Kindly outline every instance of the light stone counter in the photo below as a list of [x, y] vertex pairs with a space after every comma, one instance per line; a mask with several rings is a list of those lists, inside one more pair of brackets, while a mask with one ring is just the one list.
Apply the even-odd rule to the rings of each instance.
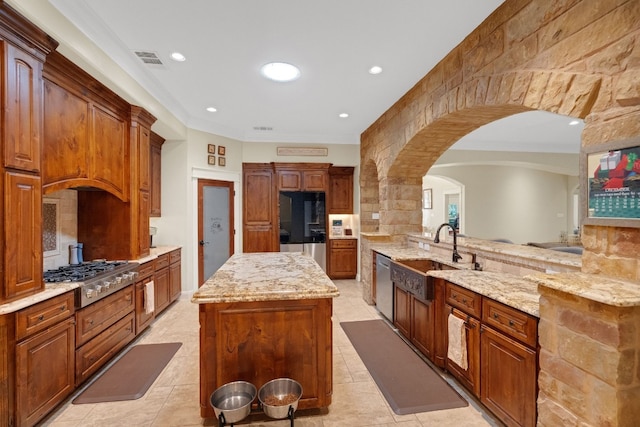
[[0, 305], [0, 315], [12, 313], [31, 306], [40, 302], [45, 301], [80, 287], [78, 282], [65, 282], [63, 283], [45, 283], [45, 289], [38, 293], [30, 296], [24, 297], [16, 301], [7, 303]]
[[484, 271], [466, 270], [432, 270], [427, 273], [429, 276], [441, 278], [477, 293], [534, 316], [539, 317], [539, 294], [537, 288], [537, 283], [522, 277], [504, 273], [497, 273]]
[[583, 298], [613, 306], [622, 307], [627, 307], [640, 306], [640, 283], [621, 280], [597, 275], [582, 273], [561, 273], [557, 274], [538, 274], [526, 276], [526, 278], [540, 285]]
[[267, 253], [257, 253], [235, 254], [210, 278], [193, 295], [192, 302], [197, 304], [239, 302], [292, 300], [331, 298], [339, 296], [339, 292], [337, 288], [317, 263], [310, 257], [301, 253], [291, 253], [269, 252]]
[[473, 269], [473, 264], [461, 262], [453, 263], [451, 255], [446, 256], [415, 247], [409, 247], [391, 243], [389, 244], [377, 244], [371, 245], [371, 250], [375, 251], [390, 258], [395, 261], [410, 260], [431, 260], [460, 269], [466, 270]]
[[166, 245], [164, 246], [159, 246], [150, 248], [150, 254], [147, 256], [136, 260], [132, 260], [133, 262], [137, 262], [141, 264], [151, 261], [155, 259], [159, 256], [177, 249], [182, 248], [179, 246], [170, 246]]

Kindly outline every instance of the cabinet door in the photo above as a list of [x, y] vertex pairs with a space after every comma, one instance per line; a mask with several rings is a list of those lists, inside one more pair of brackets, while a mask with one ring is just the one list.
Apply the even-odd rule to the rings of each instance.
[[411, 312], [410, 301], [410, 294], [402, 289], [394, 285], [394, 324], [398, 329], [406, 338], [410, 339], [410, 330], [411, 320], [410, 316]]
[[103, 184], [105, 188], [110, 190], [124, 201], [128, 200], [129, 191], [126, 185], [129, 181], [130, 169], [125, 167], [130, 159], [125, 129], [128, 127], [125, 121], [94, 104], [91, 109], [93, 121], [92, 136], [89, 149], [90, 169], [90, 176]]
[[16, 424], [20, 426], [34, 425], [74, 390], [74, 351], [75, 347], [73, 319], [69, 318], [54, 326], [16, 345]]
[[303, 176], [302, 180], [303, 186], [303, 191], [318, 191], [325, 192], [327, 188], [327, 170], [303, 170], [302, 172]]
[[433, 302], [421, 300], [412, 296], [411, 299], [411, 311], [412, 315], [411, 332], [411, 336], [410, 341], [427, 357], [433, 361], [434, 331], [434, 317]]
[[4, 177], [4, 246], [4, 287], [2, 297], [7, 300], [16, 298], [34, 293], [43, 289], [42, 273], [43, 269], [42, 252], [42, 209], [41, 182], [39, 177], [19, 173], [5, 172]]
[[328, 274], [331, 279], [351, 279], [356, 277], [357, 271], [357, 241], [354, 239], [335, 239], [330, 241], [329, 246], [329, 252]]
[[277, 207], [277, 200], [275, 188], [273, 181], [273, 173], [268, 165], [264, 167], [253, 168], [245, 166], [243, 173], [243, 252], [268, 252], [279, 251]]
[[142, 257], [148, 255], [150, 250], [149, 216], [150, 214], [150, 194], [145, 191], [139, 191], [139, 200], [138, 223], [138, 250], [139, 252], [138, 257]]
[[170, 297], [171, 301], [178, 299], [181, 293], [181, 263], [177, 262], [170, 265], [169, 269], [170, 291]]
[[301, 191], [303, 186], [302, 175], [301, 171], [295, 171], [283, 170], [277, 172], [278, 182], [278, 189], [281, 191]]
[[135, 334], [138, 335], [151, 324], [154, 319], [155, 311], [148, 313], [146, 311], [146, 302], [145, 304], [146, 296], [146, 284], [152, 281], [152, 277], [148, 277], [140, 281], [135, 284]]
[[346, 175], [337, 175], [329, 174], [328, 213], [331, 214], [353, 214], [353, 173]]
[[482, 362], [481, 373], [482, 382], [481, 401], [493, 412], [509, 425], [536, 426], [536, 407], [537, 391], [536, 387], [537, 359], [535, 351], [500, 333], [488, 327], [483, 326], [481, 338], [481, 358]]
[[2, 102], [4, 109], [2, 132], [2, 145], [4, 149], [4, 166], [31, 171], [40, 171], [40, 150], [42, 127], [42, 64], [31, 56], [8, 43], [0, 41], [0, 45], [3, 49], [4, 65], [2, 72], [4, 78]]
[[[446, 366], [448, 371], [455, 377], [470, 391], [477, 397], [480, 397], [480, 322], [476, 319], [467, 315], [460, 311], [447, 305], [447, 312], [465, 321], [466, 348], [467, 354], [467, 369], [461, 367], [447, 357]], [[448, 338], [448, 327], [446, 329]]]
[[169, 268], [164, 268], [155, 272], [154, 282], [155, 304], [155, 309], [157, 315], [164, 310], [168, 306], [171, 301], [170, 296], [170, 283]]
[[163, 140], [157, 144], [155, 141], [159, 137], [152, 133], [152, 143], [150, 149], [150, 182], [151, 186], [150, 193], [151, 197], [150, 216], [153, 217], [161, 217], [161, 153]]
[[145, 191], [150, 191], [151, 187], [151, 172], [150, 163], [151, 149], [150, 138], [151, 130], [144, 126], [139, 126], [138, 145], [139, 182], [139, 189]]

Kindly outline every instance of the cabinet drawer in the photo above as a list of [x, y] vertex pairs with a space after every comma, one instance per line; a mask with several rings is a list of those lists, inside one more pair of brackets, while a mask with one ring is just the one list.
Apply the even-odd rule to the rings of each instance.
[[486, 298], [483, 301], [483, 322], [519, 341], [523, 342], [533, 348], [537, 346], [537, 325], [538, 321], [535, 317], [493, 300]]
[[88, 343], [76, 350], [75, 366], [76, 380], [76, 385], [79, 385], [106, 363], [131, 341], [135, 338], [135, 322], [134, 313], [129, 313], [128, 315], [110, 327], [105, 330]]
[[482, 299], [481, 295], [474, 292], [448, 282], [446, 284], [445, 299], [448, 304], [461, 310], [465, 313], [473, 316], [480, 319], [482, 307], [481, 305]]
[[332, 240], [331, 241], [331, 248], [356, 248], [357, 244], [357, 240], [355, 239], [334, 239]]
[[16, 335], [18, 341], [26, 337], [43, 330], [74, 314], [74, 292], [68, 292], [64, 294], [34, 305], [18, 312], [16, 320]]
[[133, 312], [135, 307], [134, 292], [134, 286], [130, 286], [81, 310], [76, 313], [76, 345], [79, 347], [109, 327], [127, 314]]
[[138, 270], [139, 275], [138, 276], [138, 280], [144, 279], [150, 276], [154, 273], [155, 269], [155, 262], [151, 261], [141, 264]]
[[181, 250], [179, 249], [177, 250], [175, 250], [169, 253], [169, 259], [170, 257], [169, 263], [172, 264], [181, 261]]
[[169, 253], [167, 253], [157, 257], [155, 261], [155, 270], [157, 271], [169, 266]]

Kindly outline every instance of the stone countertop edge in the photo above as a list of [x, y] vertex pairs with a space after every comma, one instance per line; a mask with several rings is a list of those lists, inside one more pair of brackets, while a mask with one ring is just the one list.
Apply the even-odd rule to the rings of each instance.
[[430, 260], [454, 267], [461, 270], [466, 270], [473, 269], [473, 264], [469, 263], [453, 263], [451, 257], [449, 256], [438, 255], [423, 249], [410, 247], [403, 247], [396, 244], [391, 243], [387, 244], [379, 244], [370, 246], [370, 249], [383, 255], [387, 256], [392, 260], [396, 261], [409, 260]]
[[290, 300], [334, 298], [340, 295], [338, 289], [316, 262], [310, 257], [301, 253], [289, 253], [269, 252], [267, 253], [253, 253], [235, 254], [224, 264], [194, 293], [191, 302], [198, 304]]
[[433, 277], [441, 278], [479, 294], [536, 317], [539, 317], [539, 295], [536, 282], [522, 277], [506, 273], [500, 273], [484, 271], [468, 270], [429, 270], [426, 275]]
[[[62, 283], [45, 283], [43, 291], [33, 295], [24, 297], [19, 300], [0, 305], [0, 315], [12, 313], [63, 294], [79, 287], [80, 282], [66, 282]], [[160, 246], [150, 249], [150, 255], [136, 260], [131, 260], [131, 262], [137, 262], [141, 264], [152, 260], [165, 253], [169, 252], [182, 247], [178, 246]]]
[[541, 273], [525, 276], [526, 279], [535, 282], [540, 286], [563, 292], [604, 304], [617, 307], [635, 307], [640, 306], [640, 283], [603, 276], [578, 272], [546, 274]]

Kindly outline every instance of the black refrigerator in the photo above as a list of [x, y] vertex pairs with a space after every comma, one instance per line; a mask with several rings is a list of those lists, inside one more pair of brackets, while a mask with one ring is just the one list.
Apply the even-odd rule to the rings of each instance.
[[280, 252], [301, 252], [313, 257], [322, 269], [326, 271], [326, 237], [325, 192], [280, 192], [279, 196], [280, 240]]

